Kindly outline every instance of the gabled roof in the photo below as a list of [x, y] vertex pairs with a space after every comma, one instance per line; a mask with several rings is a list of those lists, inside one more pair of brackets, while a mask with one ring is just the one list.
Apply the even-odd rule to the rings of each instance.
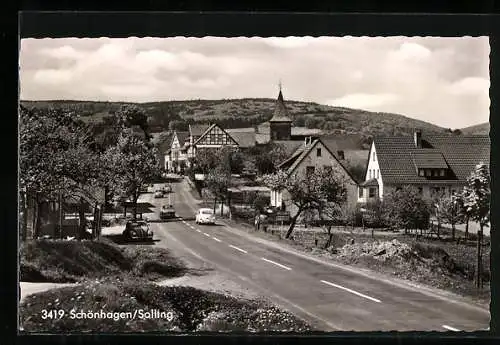
[[205, 137], [207, 133], [208, 133], [215, 127], [217, 127], [221, 129], [227, 135], [237, 144], [237, 141], [233, 138], [231, 134], [230, 134], [226, 131], [220, 126], [214, 123], [206, 128], [206, 129], [201, 135], [197, 137], [193, 144], [194, 145], [195, 145]]
[[[418, 175], [413, 158], [421, 154], [425, 159], [430, 160], [432, 154], [432, 160], [438, 159], [435, 152], [440, 153], [452, 172], [451, 177], [445, 180], [432, 180], [432, 183], [451, 184], [464, 183], [476, 164], [482, 162], [489, 165], [490, 159], [490, 141], [487, 135], [468, 136], [458, 135], [422, 135], [422, 148], [416, 148], [413, 137], [407, 136], [395, 136], [375, 137], [373, 143], [375, 147], [383, 181], [387, 184], [428, 184], [429, 180], [425, 177]], [[443, 166], [442, 159], [438, 165]]]
[[195, 124], [191, 125], [190, 123], [189, 128], [189, 134], [196, 137], [201, 136], [210, 126], [211, 125], [203, 124]]
[[254, 147], [256, 143], [256, 134], [254, 130], [254, 132], [244, 131], [240, 132], [235, 131], [228, 133], [234, 140], [235, 140], [239, 147], [244, 148]]
[[287, 108], [286, 108], [281, 90], [279, 92], [278, 98], [276, 102], [276, 105], [273, 116], [269, 121], [270, 122], [292, 122], [291, 118], [289, 117], [289, 113]]
[[188, 139], [189, 137], [189, 132], [185, 131], [181, 131], [177, 132], [176, 130], [175, 134], [176, 133], [180, 146], [182, 147]]
[[379, 187], [378, 180], [374, 178], [367, 181], [362, 182], [360, 185], [360, 187]]
[[410, 154], [412, 158], [414, 164], [417, 169], [426, 169], [424, 168], [433, 169], [431, 168], [438, 169], [448, 169], [448, 165], [445, 160], [442, 154], [439, 150], [433, 149], [418, 149], [420, 150], [411, 151]]
[[341, 162], [321, 140], [322, 139], [315, 139], [314, 141], [301, 149], [299, 149], [288, 159], [282, 163], [279, 167], [281, 169], [285, 169], [289, 175], [294, 171], [307, 156], [311, 153], [315, 146], [321, 143], [325, 148], [337, 162], [345, 171], [355, 184], [356, 180], [347, 169], [345, 165]]
[[330, 134], [328, 135], [324, 135], [320, 137], [324, 144], [328, 146], [332, 151], [341, 150], [363, 150], [363, 139], [362, 135], [356, 134]]

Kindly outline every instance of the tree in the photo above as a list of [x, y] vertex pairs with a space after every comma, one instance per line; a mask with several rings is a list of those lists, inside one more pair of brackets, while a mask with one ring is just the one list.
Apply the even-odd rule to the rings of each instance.
[[[94, 145], [88, 127], [75, 118], [74, 114], [58, 109], [28, 109], [21, 106], [20, 111], [20, 188], [26, 192], [26, 199], [30, 199], [34, 205], [33, 230], [33, 237], [38, 237], [41, 213], [40, 208], [42, 204], [48, 201], [58, 202], [60, 209], [59, 231], [61, 231], [63, 213], [62, 208], [63, 200], [78, 195], [81, 199], [80, 205], [82, 210], [83, 199], [97, 201], [98, 197], [92, 187], [98, 185], [102, 181], [101, 156], [90, 148]], [[80, 212], [80, 224], [79, 239], [83, 236], [86, 221], [84, 212]]]
[[475, 169], [467, 179], [467, 184], [464, 189], [463, 193], [464, 205], [471, 219], [479, 223], [480, 227], [477, 238], [477, 260], [476, 281], [476, 285], [479, 289], [482, 285], [482, 242], [483, 230], [485, 226], [488, 226], [490, 219], [490, 198], [491, 194], [490, 185], [490, 178], [488, 166], [484, 163], [480, 163], [475, 168]]
[[461, 224], [464, 220], [464, 213], [462, 212], [463, 206], [462, 198], [457, 195], [452, 195], [448, 197], [440, 198], [437, 203], [439, 207], [439, 214], [442, 220], [452, 226], [452, 239], [455, 240], [456, 224]]
[[429, 223], [431, 211], [430, 201], [424, 199], [418, 190], [414, 186], [406, 185], [399, 189], [391, 192], [384, 196], [384, 217], [390, 225], [399, 228], [404, 228], [406, 234], [409, 229], [427, 229]]
[[198, 149], [195, 157], [191, 161], [194, 171], [198, 173], [207, 174], [212, 170], [218, 165], [220, 161], [220, 157], [218, 155], [216, 150], [210, 149]]
[[291, 202], [296, 206], [297, 210], [296, 214], [292, 217], [289, 228], [286, 235], [286, 239], [290, 237], [297, 221], [297, 220], [304, 210], [314, 210], [322, 212], [324, 216], [329, 208], [333, 209], [338, 206], [345, 197], [346, 191], [345, 183], [344, 179], [337, 171], [328, 169], [317, 169], [314, 173], [303, 175], [293, 174], [290, 176], [285, 172], [281, 170], [273, 174], [263, 175], [264, 183], [274, 190], [281, 191], [285, 190], [290, 196]]
[[112, 186], [114, 191], [132, 198], [133, 218], [136, 218], [137, 212], [137, 201], [143, 184], [155, 178], [160, 173], [161, 169], [159, 160], [154, 148], [149, 147], [142, 139], [132, 134], [130, 130], [125, 129], [120, 136], [117, 145], [109, 149], [106, 153], [106, 158], [108, 162], [108, 167], [113, 171], [114, 179]]
[[171, 120], [168, 125], [168, 129], [172, 131], [176, 130], [177, 131], [187, 131], [188, 129], [188, 123], [182, 120]]
[[[205, 180], [205, 184], [207, 188], [212, 194], [214, 197], [214, 212], [215, 214], [217, 200], [220, 200], [223, 204], [227, 197], [228, 190], [230, 182], [229, 174], [227, 170], [220, 166], [215, 169], [211, 170], [208, 174]], [[222, 208], [221, 213], [222, 215]]]

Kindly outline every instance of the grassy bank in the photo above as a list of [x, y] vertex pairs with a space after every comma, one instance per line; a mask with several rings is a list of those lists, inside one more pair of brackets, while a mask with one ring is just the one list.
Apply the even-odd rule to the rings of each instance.
[[[128, 280], [123, 281], [100, 283], [90, 282], [74, 287], [61, 288], [28, 296], [20, 306], [21, 324], [25, 331], [48, 332], [161, 332], [170, 331], [185, 332], [208, 331], [282, 332], [291, 331], [307, 331], [311, 328], [304, 322], [291, 314], [260, 300], [242, 300], [224, 295], [188, 287], [164, 287], [149, 283]], [[110, 313], [107, 318], [77, 319], [72, 310]], [[43, 319], [43, 311], [50, 308], [66, 311], [63, 317]], [[153, 310], [165, 312], [165, 314], [151, 314], [151, 318], [143, 317]], [[119, 318], [113, 319], [119, 312], [132, 313]], [[137, 310], [136, 319], [131, 319], [133, 312]]]
[[26, 282], [46, 282], [67, 283], [77, 282], [87, 279], [109, 278], [120, 276], [138, 277], [152, 280], [169, 277], [175, 277], [183, 275], [186, 270], [185, 266], [173, 256], [166, 249], [140, 245], [122, 248], [108, 240], [103, 239], [99, 241], [81, 241], [43, 240], [23, 242], [20, 246], [20, 280]]

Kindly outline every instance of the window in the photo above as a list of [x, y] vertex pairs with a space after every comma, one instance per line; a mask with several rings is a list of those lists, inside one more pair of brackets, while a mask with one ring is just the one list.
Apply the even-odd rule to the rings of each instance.
[[374, 151], [372, 155], [373, 157], [373, 161], [377, 161], [376, 160], [375, 152]]
[[377, 171], [377, 180], [379, 177], [379, 169], [377, 169], [376, 173]]
[[332, 170], [332, 166], [326, 165], [324, 165], [323, 168], [323, 170], [327, 172], [331, 172]]
[[307, 166], [306, 169], [306, 175], [310, 175], [314, 174], [315, 170], [315, 167], [313, 166]]
[[345, 159], [344, 156], [344, 152], [343, 150], [339, 150], [338, 152], [337, 150], [337, 155], [340, 160], [344, 160]]
[[376, 188], [372, 187], [370, 187], [369, 190], [369, 197], [371, 198], [375, 197], [376, 193]]
[[433, 177], [437, 177], [438, 175], [438, 171], [434, 169], [432, 171], [432, 175]]
[[444, 177], [445, 175], [445, 169], [440, 169], [440, 177]]
[[421, 196], [423, 193], [423, 188], [422, 187], [418, 187], [418, 191]]
[[369, 169], [369, 179], [373, 178], [372, 177], [372, 169]]
[[455, 195], [456, 194], [456, 190], [454, 189], [452, 189], [451, 192], [452, 195]]
[[425, 176], [425, 170], [423, 169], [419, 169], [419, 176], [423, 176], [421, 177]]
[[361, 187], [359, 187], [358, 192], [358, 197], [361, 198], [363, 197], [363, 188]]
[[430, 169], [426, 169], [425, 172], [426, 177], [430, 177], [431, 175], [431, 170]]
[[321, 148], [317, 148], [316, 153], [317, 153], [317, 157], [321, 157], [322, 151], [321, 153]]

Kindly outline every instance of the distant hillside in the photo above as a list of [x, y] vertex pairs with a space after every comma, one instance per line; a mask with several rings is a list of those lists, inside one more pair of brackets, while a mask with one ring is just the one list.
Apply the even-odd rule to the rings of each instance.
[[[135, 104], [144, 108], [147, 114], [152, 129], [157, 132], [167, 129], [170, 121], [181, 121], [189, 123], [201, 123], [216, 122], [227, 128], [238, 128], [254, 126], [268, 121], [272, 116], [276, 101], [272, 99], [226, 99], [221, 100], [203, 100], [152, 102]], [[308, 102], [290, 101], [285, 101], [295, 126], [320, 129], [326, 133], [358, 133], [367, 136], [384, 134], [389, 135], [406, 135], [412, 133], [415, 128], [419, 128], [426, 132], [445, 132], [444, 128], [435, 125], [396, 114], [374, 112], [322, 105]], [[115, 102], [59, 101], [21, 101], [23, 105], [30, 107], [45, 107], [52, 106], [72, 110], [84, 117], [90, 122], [101, 122], [103, 117], [109, 116], [123, 104], [131, 104], [133, 103]]]
[[462, 133], [465, 134], [473, 135], [478, 134], [489, 134], [490, 129], [490, 125], [489, 122], [487, 122], [485, 123], [473, 126], [468, 127], [461, 129]]

